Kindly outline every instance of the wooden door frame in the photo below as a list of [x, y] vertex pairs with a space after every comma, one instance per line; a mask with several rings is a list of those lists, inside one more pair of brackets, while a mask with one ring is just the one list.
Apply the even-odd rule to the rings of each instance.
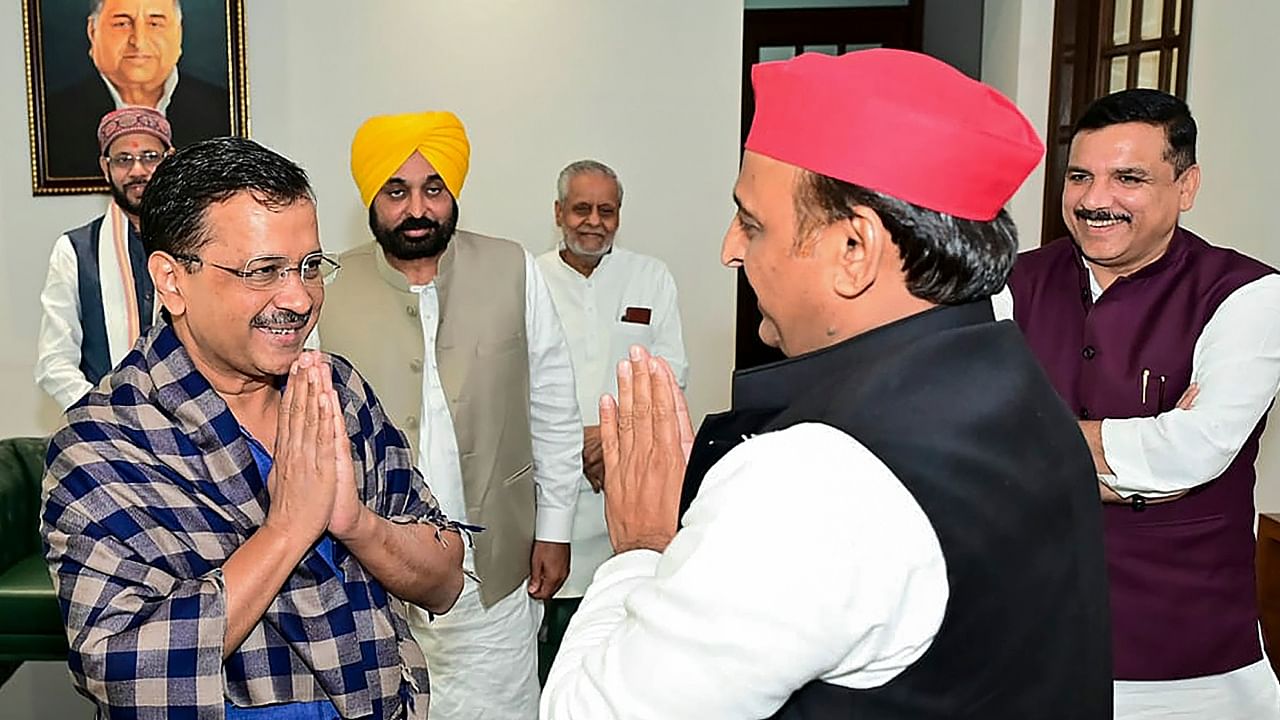
[[[925, 0], [910, 0], [907, 5], [895, 6], [835, 8], [744, 10], [743, 35], [741, 141], [745, 144], [754, 112], [754, 95], [751, 83], [751, 68], [757, 61], [761, 47], [835, 45], [842, 50], [849, 45], [878, 44], [887, 47], [920, 51], [923, 44], [924, 14]], [[737, 273], [735, 324], [735, 369], [744, 369], [783, 358], [780, 352], [763, 344], [757, 335], [761, 317], [755, 296], [741, 268]]]

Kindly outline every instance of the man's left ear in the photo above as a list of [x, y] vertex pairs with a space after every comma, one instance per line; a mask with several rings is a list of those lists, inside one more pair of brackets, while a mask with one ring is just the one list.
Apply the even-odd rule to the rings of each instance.
[[832, 234], [825, 240], [839, 244], [836, 261], [834, 289], [843, 298], [855, 298], [862, 294], [874, 284], [880, 271], [884, 253], [890, 249], [891, 240], [877, 213], [866, 207], [856, 207], [852, 217], [839, 220], [823, 230], [823, 234]]
[[1179, 186], [1179, 207], [1181, 212], [1186, 212], [1192, 209], [1200, 185], [1201, 175], [1199, 164], [1194, 164], [1185, 170], [1176, 182]]

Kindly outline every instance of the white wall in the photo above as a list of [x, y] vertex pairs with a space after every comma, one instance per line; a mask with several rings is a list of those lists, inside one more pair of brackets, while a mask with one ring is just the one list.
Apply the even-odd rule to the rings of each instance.
[[[551, 248], [555, 238], [551, 209], [556, 175], [565, 163], [587, 156], [604, 160], [619, 172], [628, 190], [618, 242], [666, 261], [679, 286], [691, 362], [690, 405], [698, 416], [727, 404], [732, 345], [733, 274], [718, 268], [719, 241], [732, 213], [730, 194], [738, 160], [741, 0], [652, 0], [642, 3], [604, 3], [588, 0], [541, 3], [512, 0], [393, 0], [330, 4], [320, 13], [309, 0], [249, 0], [246, 19], [253, 137], [306, 166], [318, 191], [322, 238], [327, 249], [342, 250], [369, 239], [365, 215], [348, 171], [350, 139], [360, 122], [371, 114], [442, 108], [454, 110], [467, 124], [473, 148], [470, 175], [460, 201], [463, 227], [519, 240], [536, 253]], [[0, 242], [6, 243], [0, 326], [0, 436], [44, 432], [56, 421], [56, 411], [31, 384], [40, 290], [53, 237], [99, 213], [99, 197], [31, 198], [26, 108], [11, 101], [0, 106]], [[0, 16], [0, 54], [15, 59], [23, 57], [21, 24], [17, 10]], [[22, 63], [8, 62], [0, 70], [0, 92], [10, 98], [26, 97]]]
[[[1042, 140], [1047, 136], [1049, 82], [1052, 54], [1053, 3], [1046, 0], [986, 0], [984, 5], [983, 40], [981, 71], [983, 81], [998, 89], [1016, 103], [1033, 125]], [[1007, 206], [1018, 229], [1022, 249], [1038, 246], [1042, 222], [1041, 212], [1044, 189], [1044, 164], [1042, 160]]]
[[[665, 260], [679, 287], [691, 366], [690, 405], [696, 415], [727, 406], [733, 342], [734, 274], [718, 266], [719, 242], [732, 214], [730, 194], [738, 165], [742, 0], [648, 0], [640, 2], [481, 0], [377, 0], [325, 3], [322, 11], [313, 0], [247, 0], [247, 26], [252, 135], [308, 168], [318, 193], [324, 246], [338, 251], [368, 240], [366, 216], [348, 171], [349, 142], [360, 121], [372, 114], [441, 108], [454, 110], [467, 124], [473, 148], [471, 172], [461, 198], [462, 226], [519, 240], [536, 253], [551, 247], [555, 237], [552, 216], [555, 177], [564, 164], [590, 155], [618, 170], [627, 188], [620, 243]], [[0, 93], [9, 100], [0, 104], [0, 335], [0, 437], [48, 432], [56, 421], [56, 411], [31, 381], [39, 316], [38, 297], [55, 235], [101, 213], [101, 197], [32, 197], [25, 104], [24, 52], [20, 12], [12, 5], [0, 19]], [[25, 666], [0, 694], [3, 717], [87, 717], [83, 703], [70, 694], [62, 665], [44, 663]]]
[[[1196, 3], [1193, 10], [1187, 99], [1199, 127], [1198, 160], [1202, 168], [1202, 186], [1194, 209], [1184, 217], [1184, 224], [1213, 243], [1231, 247], [1280, 268], [1280, 244], [1276, 240], [1280, 227], [1275, 214], [1275, 192], [1280, 186], [1280, 152], [1276, 140], [1277, 119], [1280, 115], [1280, 95], [1276, 91], [1276, 72], [1280, 67], [1274, 55], [1274, 28], [1280, 25], [1280, 4], [1270, 0], [1239, 0], [1229, 3]], [[1275, 512], [1280, 510], [1280, 413], [1272, 409], [1270, 429], [1264, 437], [1256, 496], [1259, 510]]]

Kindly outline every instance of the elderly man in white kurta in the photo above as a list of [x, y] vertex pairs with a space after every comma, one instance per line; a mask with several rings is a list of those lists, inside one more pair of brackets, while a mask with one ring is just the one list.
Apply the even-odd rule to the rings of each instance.
[[539, 646], [540, 675], [544, 680], [563, 633], [598, 567], [612, 555], [604, 516], [602, 455], [599, 430], [598, 402], [601, 395], [616, 393], [616, 363], [627, 358], [629, 346], [638, 344], [670, 363], [683, 389], [688, 369], [674, 280], [664, 263], [655, 258], [614, 246], [614, 239], [620, 224], [623, 186], [612, 168], [595, 160], [581, 160], [565, 166], [558, 178], [554, 218], [564, 237], [558, 248], [538, 257], [538, 265], [545, 277], [563, 325], [573, 361], [580, 410], [584, 424], [583, 476], [580, 482], [571, 548], [571, 572], [564, 586], [548, 604]]
[[468, 167], [470, 147], [462, 124], [451, 112], [428, 112], [370, 118], [358, 131], [352, 145], [352, 173], [367, 208], [375, 241], [344, 254], [342, 271], [327, 290], [330, 302], [321, 329], [322, 345], [352, 359], [386, 402], [390, 417], [405, 432], [448, 517], [484, 527], [464, 556], [464, 568], [483, 584], [468, 583], [451, 613], [432, 619], [426, 611], [412, 611], [410, 623], [432, 670], [432, 716], [463, 719], [528, 720], [536, 716], [538, 697], [536, 639], [543, 603], [559, 589], [569, 571], [569, 543], [581, 469], [582, 433], [569, 352], [547, 286], [531, 255], [516, 243], [457, 230], [458, 199]]

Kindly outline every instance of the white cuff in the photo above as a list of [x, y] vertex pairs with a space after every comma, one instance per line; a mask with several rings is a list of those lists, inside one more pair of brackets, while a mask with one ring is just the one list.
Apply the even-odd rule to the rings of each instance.
[[561, 543], [567, 543], [571, 542], [575, 509], [572, 505], [568, 508], [548, 507], [539, 506], [536, 511], [535, 528], [535, 537], [537, 541]]

